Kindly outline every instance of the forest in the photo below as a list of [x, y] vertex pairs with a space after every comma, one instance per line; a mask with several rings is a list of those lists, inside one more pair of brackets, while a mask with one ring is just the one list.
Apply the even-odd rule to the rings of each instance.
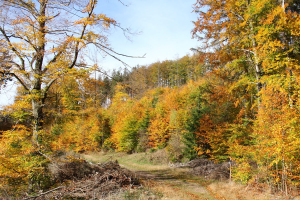
[[[1, 43], [0, 70], [2, 88], [14, 78], [19, 84], [14, 103], [5, 107], [0, 114], [0, 189], [15, 194], [20, 194], [29, 189], [41, 189], [50, 187], [49, 174], [47, 167], [61, 152], [70, 151], [79, 153], [105, 151], [120, 151], [128, 154], [166, 149], [170, 163], [183, 162], [197, 158], [206, 158], [218, 162], [231, 161], [235, 163], [232, 173], [233, 180], [245, 184], [265, 184], [275, 192], [282, 192], [287, 194], [300, 188], [300, 73], [300, 3], [294, 0], [196, 0], [193, 9], [197, 15], [192, 32], [194, 39], [201, 41], [203, 45], [193, 50], [193, 54], [173, 60], [167, 60], [143, 66], [127, 67], [114, 70], [110, 73], [106, 73], [96, 65], [90, 65], [85, 59], [86, 49], [91, 46], [120, 61], [122, 56], [113, 50], [108, 44], [109, 36], [104, 32], [114, 26], [126, 32], [117, 22], [104, 14], [95, 12], [97, 0], [87, 0], [85, 5], [77, 1], [45, 0], [34, 1], [24, 0], [1, 0], [0, 5], [1, 15], [0, 38]], [[80, 10], [80, 14], [74, 15], [75, 10]]]

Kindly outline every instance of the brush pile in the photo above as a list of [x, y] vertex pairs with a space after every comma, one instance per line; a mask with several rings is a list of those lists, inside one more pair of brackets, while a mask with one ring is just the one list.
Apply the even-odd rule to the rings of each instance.
[[34, 199], [38, 200], [51, 199], [104, 199], [107, 195], [120, 190], [127, 189], [141, 185], [138, 179], [134, 173], [128, 170], [121, 168], [117, 161], [114, 162], [112, 161], [100, 164], [93, 164], [89, 163], [84, 160], [79, 160], [77, 159], [72, 161], [58, 164], [55, 166], [51, 166], [50, 170], [56, 180], [64, 184], [46, 192], [42, 192], [38, 195], [29, 197], [26, 199]]
[[170, 165], [172, 167], [180, 168], [183, 167], [193, 168], [190, 171], [191, 175], [202, 176], [208, 179], [220, 180], [224, 180], [229, 179], [230, 175], [230, 166], [229, 162], [217, 163], [215, 163], [211, 160], [201, 158], [186, 162], [188, 163], [178, 163]]

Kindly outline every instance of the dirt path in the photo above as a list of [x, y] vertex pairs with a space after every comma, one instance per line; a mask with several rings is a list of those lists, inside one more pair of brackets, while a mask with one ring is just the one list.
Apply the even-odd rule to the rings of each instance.
[[[189, 169], [187, 168], [173, 168], [161, 163], [160, 159], [155, 165], [153, 162], [149, 162], [149, 153], [141, 153], [133, 154], [117, 153], [99, 153], [80, 155], [82, 157], [90, 161], [96, 162], [105, 162], [113, 160], [117, 160], [121, 166], [135, 172], [143, 181], [144, 190], [138, 191], [140, 196], [136, 198], [129, 197], [124, 199], [152, 200], [161, 199], [183, 200], [206, 199], [211, 200], [215, 199], [230, 200], [268, 200], [287, 199], [287, 197], [278, 196], [272, 193], [268, 190], [263, 191], [252, 189], [247, 186], [235, 183], [236, 182], [220, 181], [211, 181], [197, 176], [193, 176], [188, 173]], [[148, 195], [144, 196], [142, 195], [148, 192]], [[132, 191], [133, 195], [136, 192]], [[155, 194], [154, 197], [150, 195]]]
[[117, 159], [122, 167], [129, 169], [137, 174], [144, 182], [148, 187], [161, 193], [162, 195], [161, 199], [183, 200], [205, 199], [210, 200], [219, 199], [223, 199], [225, 198], [220, 198], [207, 187], [211, 183], [207, 180], [204, 180], [199, 177], [193, 177], [188, 174], [188, 169], [176, 168], [172, 168], [167, 165], [152, 165], [148, 163], [143, 163], [139, 162], [140, 158], [128, 156], [119, 156], [115, 154], [103, 156], [103, 155], [96, 154], [94, 155], [82, 155], [85, 159], [96, 162], [100, 162], [104, 161], [108, 159], [113, 160]]
[[136, 171], [137, 174], [144, 180], [152, 182], [154, 188], [164, 194], [164, 199], [206, 199], [210, 200], [217, 199], [224, 199], [219, 197], [212, 192], [208, 190], [206, 186], [207, 184], [203, 183], [203, 180], [196, 180], [190, 179], [184, 170], [179, 170], [173, 169], [171, 170], [167, 170], [145, 171]]

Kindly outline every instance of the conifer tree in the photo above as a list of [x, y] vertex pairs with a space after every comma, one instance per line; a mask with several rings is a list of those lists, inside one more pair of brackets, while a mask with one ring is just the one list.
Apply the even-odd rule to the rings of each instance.
[[[198, 105], [191, 109], [190, 114], [190, 116], [186, 123], [186, 127], [187, 133], [183, 135], [183, 141], [186, 146], [184, 152], [185, 157], [189, 158], [191, 160], [197, 157], [198, 156], [197, 149], [199, 149], [200, 148], [202, 152], [205, 152], [210, 149], [210, 147], [209, 143], [207, 143], [205, 138], [200, 135], [202, 134], [197, 134], [197, 133], [202, 125], [200, 122], [200, 120], [207, 111], [208, 111], [206, 107], [203, 106], [203, 102], [201, 101], [205, 101], [200, 97], [198, 97], [194, 100], [196, 100]], [[207, 157], [209, 156], [205, 154], [204, 154], [203, 155]]]

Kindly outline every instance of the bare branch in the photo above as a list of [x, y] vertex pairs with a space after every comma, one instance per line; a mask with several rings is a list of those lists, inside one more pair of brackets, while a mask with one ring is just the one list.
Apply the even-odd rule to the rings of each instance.
[[[77, 41], [75, 47], [74, 57], [73, 61], [69, 67], [68, 68], [70, 69], [74, 67], [76, 63], [78, 57], [79, 51], [79, 43], [81, 42]], [[87, 24], [84, 24], [81, 34], [82, 35], [78, 38], [81, 39], [85, 36], [84, 35], [87, 27]], [[92, 5], [91, 11], [88, 12], [88, 17], [90, 18], [92, 16], [95, 6], [96, 5]]]
[[37, 15], [38, 11], [32, 6], [28, 3], [22, 0], [3, 0], [6, 5], [14, 7], [12, 6], [14, 6], [19, 9], [25, 10], [30, 13], [34, 13], [32, 14]]
[[[57, 61], [57, 60], [62, 54], [65, 50], [65, 49], [68, 44], [69, 43], [64, 43], [61, 48], [61, 49], [49, 62], [47, 66], [48, 66]], [[45, 71], [47, 68], [46, 66]]]
[[59, 189], [66, 188], [65, 186], [60, 186], [58, 187], [48, 191], [35, 196], [32, 196], [24, 199], [24, 200], [33, 199], [43, 196], [47, 194], [55, 191]]
[[14, 46], [12, 46], [11, 42], [5, 31], [2, 27], [0, 27], [0, 31], [3, 35], [5, 38], [5, 39], [13, 52], [18, 56], [22, 64], [22, 69], [25, 70], [25, 64], [24, 60], [21, 55], [20, 52], [18, 52]]
[[99, 47], [100, 48], [102, 49], [103, 48], [108, 50], [117, 55], [125, 57], [134, 58], [145, 58], [145, 54], [146, 55], [145, 53], [143, 56], [131, 56], [119, 53], [113, 50], [112, 49], [105, 46], [99, 43], [92, 43]]
[[238, 51], [242, 51], [247, 52], [253, 54], [254, 54], [254, 52], [250, 50], [246, 49], [237, 49]]
[[67, 7], [71, 4], [72, 1], [70, 0], [64, 4], [64, 2], [61, 3], [57, 2], [51, 3], [47, 3], [47, 5], [57, 5]]
[[122, 63], [126, 69], [130, 71], [127, 67], [130, 67], [131, 69], [130, 65], [129, 65], [114, 55], [103, 49], [101, 50], [103, 51], [110, 56]]
[[8, 74], [16, 78], [24, 88], [25, 90], [29, 90], [28, 86], [24, 83], [24, 81], [20, 79], [21, 78], [14, 73], [10, 73], [10, 71]]
[[48, 90], [49, 90], [51, 86], [57, 79], [58, 78], [55, 78], [51, 80], [46, 86], [44, 90], [44, 93], [42, 101], [46, 101], [45, 100], [47, 97]]
[[121, 4], [127, 7], [129, 6], [129, 4], [125, 4], [123, 1], [119, 0], [118, 0]]
[[31, 44], [29, 45], [37, 51], [36, 45], [35, 47], [34, 44], [30, 41], [28, 37], [27, 38], [27, 39], [19, 35], [12, 35], [14, 34], [10, 35], [9, 37], [13, 37], [14, 38], [23, 40], [29, 44]]

